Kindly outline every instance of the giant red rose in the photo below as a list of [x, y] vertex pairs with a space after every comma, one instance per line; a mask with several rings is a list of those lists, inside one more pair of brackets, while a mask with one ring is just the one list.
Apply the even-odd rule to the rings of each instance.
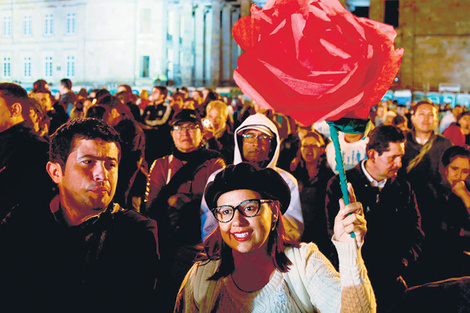
[[336, 0], [269, 0], [262, 10], [253, 4], [251, 8], [251, 16], [242, 17], [233, 27], [233, 36], [242, 49], [247, 51], [238, 58], [238, 67], [234, 73], [235, 82], [247, 96], [263, 107], [270, 108], [288, 115], [306, 125], [323, 120], [337, 120], [343, 117], [354, 118], [367, 118], [371, 106], [378, 103], [391, 85], [398, 71], [404, 50], [394, 48], [394, 40], [396, 33], [392, 26], [364, 18], [359, 18], [350, 13]]

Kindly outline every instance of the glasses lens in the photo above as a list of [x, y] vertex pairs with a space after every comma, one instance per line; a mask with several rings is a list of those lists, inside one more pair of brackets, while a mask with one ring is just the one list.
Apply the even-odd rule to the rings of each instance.
[[260, 139], [258, 140], [265, 141], [271, 141], [271, 137], [266, 135], [260, 135], [248, 134], [244, 134], [242, 135], [245, 141], [251, 143], [255, 142], [255, 140]]
[[247, 217], [252, 217], [258, 214], [260, 207], [260, 201], [258, 200], [248, 200], [241, 203], [240, 203], [238, 207], [240, 212], [242, 212], [243, 215]]
[[234, 208], [230, 206], [222, 206], [215, 208], [215, 210], [214, 211], [216, 219], [221, 222], [227, 222], [231, 220], [234, 214]]

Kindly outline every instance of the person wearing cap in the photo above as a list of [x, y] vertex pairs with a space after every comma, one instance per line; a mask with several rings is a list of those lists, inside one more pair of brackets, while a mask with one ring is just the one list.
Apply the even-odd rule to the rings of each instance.
[[407, 133], [405, 148], [405, 153], [402, 159], [402, 169], [399, 175], [405, 175], [415, 191], [419, 205], [421, 192], [423, 187], [427, 181], [437, 182], [440, 180], [439, 167], [440, 161], [445, 150], [453, 145], [451, 140], [435, 132], [435, 128], [438, 121], [437, 115], [438, 109], [436, 105], [428, 100], [422, 100], [412, 107], [411, 112], [411, 119], [413, 126], [412, 130]]
[[[289, 237], [294, 240], [299, 240], [303, 232], [304, 225], [300, 197], [297, 180], [293, 175], [277, 166], [277, 162], [279, 157], [281, 143], [277, 128], [274, 123], [261, 113], [257, 113], [250, 116], [235, 130], [234, 137], [235, 144], [234, 153], [234, 165], [242, 162], [248, 162], [263, 168], [267, 167], [273, 169], [279, 173], [288, 185], [291, 192], [291, 202], [285, 213], [282, 217], [286, 226], [286, 230]], [[204, 199], [201, 204], [202, 214], [202, 230], [203, 240], [216, 228], [217, 222], [211, 213]], [[208, 182], [212, 181], [216, 174], [215, 172], [209, 179]]]
[[174, 144], [174, 150], [172, 154], [156, 159], [152, 164], [148, 175], [145, 196], [145, 213], [150, 217], [157, 220], [162, 262], [168, 276], [161, 278], [166, 281], [166, 290], [160, 293], [162, 303], [166, 301], [167, 309], [171, 309], [174, 303], [177, 291], [187, 271], [192, 265], [194, 258], [199, 251], [197, 245], [201, 243], [200, 205], [207, 180], [212, 173], [226, 166], [221, 155], [216, 151], [205, 149], [202, 144], [202, 125], [194, 110], [184, 109], [175, 115], [171, 122], [172, 129], [171, 134]]
[[205, 197], [213, 215], [218, 222], [216, 230], [210, 234], [205, 243], [204, 253], [187, 274], [178, 294], [174, 312], [340, 312], [375, 312], [375, 297], [361, 255], [361, 249], [367, 229], [361, 204], [355, 201], [353, 190], [349, 187], [352, 203], [346, 206], [341, 201], [341, 210], [336, 219], [334, 243], [342, 262], [339, 274], [314, 243], [295, 243], [288, 240], [281, 215], [289, 205], [291, 198], [291, 191], [282, 177], [273, 168], [261, 168], [245, 162], [231, 165], [219, 172], [205, 190]]
[[444, 130], [443, 135], [451, 140], [454, 145], [458, 145], [462, 146], [466, 144], [470, 144], [470, 138], [468, 139], [470, 132], [470, 111], [464, 111], [457, 116], [457, 121], [451, 124]]

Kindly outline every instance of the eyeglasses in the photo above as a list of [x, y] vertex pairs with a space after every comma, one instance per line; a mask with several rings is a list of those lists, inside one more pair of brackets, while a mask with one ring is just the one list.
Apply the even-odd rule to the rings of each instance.
[[244, 216], [249, 218], [255, 216], [259, 213], [262, 203], [268, 203], [274, 201], [272, 200], [250, 199], [242, 202], [238, 205], [236, 207], [228, 205], [219, 206], [211, 210], [217, 220], [222, 223], [226, 223], [230, 222], [233, 218], [236, 210], [237, 210]]
[[200, 125], [190, 125], [188, 126], [175, 126], [173, 127], [173, 131], [178, 132], [182, 132], [189, 131], [191, 133], [195, 133], [197, 129], [201, 128], [198, 126]]
[[251, 143], [255, 142], [258, 139], [262, 141], [271, 141], [272, 139], [273, 138], [267, 135], [261, 135], [247, 134], [243, 134], [242, 136], [246, 142]]

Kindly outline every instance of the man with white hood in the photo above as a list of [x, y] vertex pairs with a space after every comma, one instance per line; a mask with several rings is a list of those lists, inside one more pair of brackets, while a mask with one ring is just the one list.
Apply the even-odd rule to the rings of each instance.
[[[237, 164], [243, 162], [247, 162], [255, 164], [263, 168], [268, 167], [277, 171], [282, 177], [288, 185], [291, 191], [291, 201], [286, 211], [283, 216], [283, 220], [289, 239], [299, 240], [303, 231], [304, 225], [301, 207], [299, 190], [296, 178], [288, 172], [276, 166], [280, 151], [280, 139], [277, 128], [274, 123], [262, 114], [258, 113], [248, 117], [236, 130], [234, 134], [235, 139], [234, 160], [233, 164]], [[202, 213], [201, 218], [201, 231], [203, 240], [217, 227], [217, 221], [208, 207], [204, 197], [201, 204]], [[205, 185], [214, 180], [214, 178], [220, 170], [212, 173]]]

